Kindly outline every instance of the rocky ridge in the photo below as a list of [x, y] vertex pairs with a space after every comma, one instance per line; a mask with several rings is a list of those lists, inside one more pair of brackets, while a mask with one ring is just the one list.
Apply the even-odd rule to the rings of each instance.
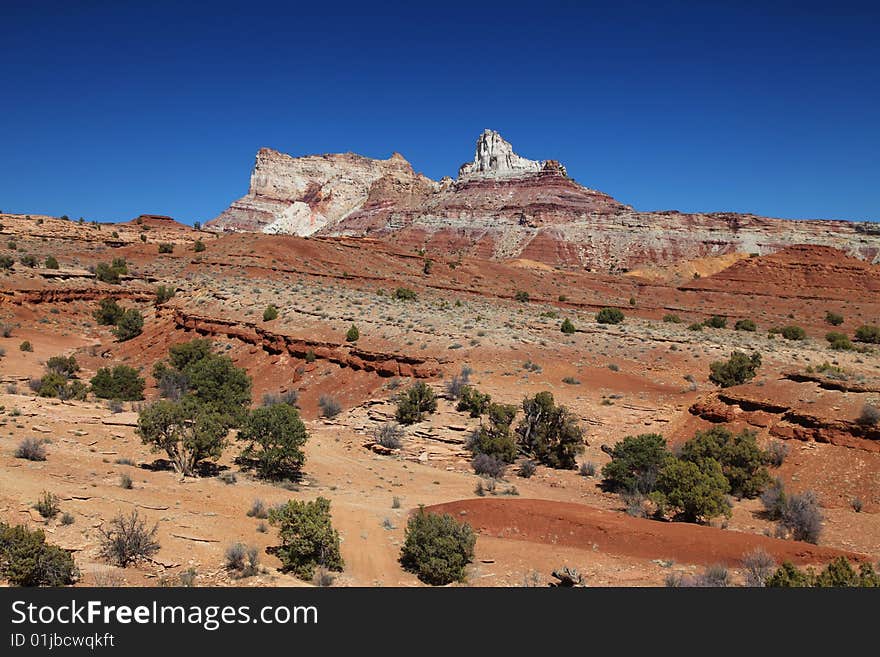
[[528, 259], [558, 267], [614, 272], [623, 271], [645, 264], [663, 264], [733, 253], [769, 254], [794, 244], [826, 245], [872, 263], [880, 260], [880, 232], [873, 224], [831, 220], [785, 220], [738, 213], [684, 213], [676, 211], [640, 212], [600, 191], [583, 187], [568, 176], [564, 165], [552, 160], [531, 160], [521, 156], [496, 132], [487, 129], [478, 137], [473, 160], [461, 166], [457, 179], [445, 177], [439, 183], [417, 173], [399, 153], [381, 161], [349, 153], [294, 158], [270, 149], [259, 150], [248, 193], [205, 226], [214, 231], [362, 237], [374, 237], [406, 247], [498, 259]]

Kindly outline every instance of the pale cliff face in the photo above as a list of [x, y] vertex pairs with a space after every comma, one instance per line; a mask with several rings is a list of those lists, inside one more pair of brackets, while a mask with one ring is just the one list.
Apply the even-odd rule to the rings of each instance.
[[518, 176], [528, 173], [540, 172], [544, 166], [544, 161], [529, 160], [514, 153], [512, 145], [504, 139], [498, 132], [486, 129], [478, 138], [474, 160], [461, 166], [459, 170], [459, 179], [479, 177], [490, 178], [501, 178]]
[[419, 182], [431, 182], [414, 173], [409, 163], [399, 153], [386, 160], [372, 159], [349, 153], [311, 156], [295, 158], [270, 149], [260, 149], [251, 175], [249, 192], [209, 224], [224, 230], [256, 231], [306, 236], [337, 222], [366, 203], [375, 184], [382, 180], [398, 181], [403, 187]]

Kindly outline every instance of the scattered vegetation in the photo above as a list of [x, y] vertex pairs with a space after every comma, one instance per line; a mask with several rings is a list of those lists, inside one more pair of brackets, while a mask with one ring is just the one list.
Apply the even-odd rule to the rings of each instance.
[[17, 447], [14, 453], [14, 457], [31, 461], [46, 461], [46, 451], [42, 441], [35, 438], [30, 437], [22, 440]]
[[274, 320], [280, 315], [277, 308], [274, 304], [270, 304], [264, 311], [263, 316], [263, 321], [266, 322]]
[[112, 332], [119, 342], [124, 342], [139, 336], [142, 332], [144, 324], [144, 319], [142, 314], [136, 309], [127, 309], [122, 314], [117, 321], [115, 329]]
[[619, 309], [606, 307], [599, 311], [596, 316], [596, 321], [601, 324], [619, 324], [623, 322], [625, 318], [623, 312]]
[[121, 276], [128, 274], [128, 269], [127, 264], [124, 258], [114, 258], [110, 264], [102, 262], [98, 264], [95, 269], [95, 276], [99, 281], [111, 284], [119, 284]]
[[97, 398], [126, 401], [142, 400], [145, 387], [145, 381], [134, 368], [124, 365], [119, 365], [112, 368], [100, 368], [91, 380], [91, 390]]
[[13, 526], [0, 522], [0, 576], [15, 586], [30, 587], [43, 586], [56, 587], [74, 584], [80, 575], [71, 554], [62, 548], [46, 543], [45, 534], [40, 530], [31, 531], [23, 525]]
[[116, 325], [125, 311], [114, 298], [105, 298], [100, 301], [99, 306], [93, 313], [93, 316], [99, 325]]
[[757, 329], [755, 322], [750, 319], [741, 319], [736, 322], [734, 328], [737, 331], [755, 332]]
[[481, 423], [480, 427], [471, 435], [467, 446], [475, 458], [480, 455], [490, 456], [506, 464], [513, 462], [517, 455], [517, 444], [511, 432], [511, 425], [516, 413], [516, 406], [493, 403], [487, 409], [487, 421]]
[[395, 300], [406, 301], [412, 301], [416, 300], [417, 296], [415, 292], [408, 288], [403, 287], [399, 287], [394, 291], [393, 297]]
[[857, 572], [851, 565], [846, 557], [841, 556], [830, 563], [818, 574], [811, 568], [801, 571], [790, 562], [785, 562], [765, 581], [765, 586], [777, 588], [782, 587], [815, 587], [819, 588], [830, 587], [856, 587], [875, 588], [880, 587], [880, 576], [869, 563], [862, 564]]
[[161, 548], [156, 538], [158, 527], [157, 523], [149, 530], [145, 520], [141, 518], [137, 510], [133, 510], [130, 515], [119, 514], [111, 520], [109, 528], [99, 527], [101, 535], [101, 543], [99, 553], [100, 557], [115, 565], [123, 568], [143, 560], [147, 560]]
[[172, 286], [168, 286], [164, 285], [159, 285], [156, 291], [156, 298], [155, 302], [157, 306], [165, 303], [175, 296], [177, 290]]
[[436, 412], [437, 402], [435, 393], [426, 383], [419, 381], [414, 384], [398, 397], [395, 417], [399, 423], [407, 425], [422, 421], [426, 415]]
[[846, 334], [838, 332], [828, 332], [825, 337], [829, 344], [829, 348], [833, 350], [843, 351], [846, 350], [852, 350], [854, 347], [848, 336]]
[[748, 355], [740, 351], [733, 351], [729, 360], [725, 361], [717, 361], [710, 363], [710, 370], [709, 381], [724, 388], [742, 384], [754, 378], [762, 362], [761, 355], [757, 352]]
[[863, 325], [858, 328], [855, 333], [855, 340], [863, 343], [880, 344], [880, 326], [872, 325]]
[[831, 311], [827, 311], [825, 317], [825, 322], [831, 325], [836, 326], [843, 324], [845, 318], [840, 314]]
[[291, 500], [285, 505], [271, 509], [269, 513], [270, 524], [278, 525], [282, 544], [276, 553], [282, 563], [285, 570], [291, 571], [299, 578], [308, 581], [312, 579], [318, 566], [331, 571], [342, 571], [344, 564], [339, 549], [339, 534], [332, 526], [330, 511], [330, 501], [319, 496], [314, 502]]
[[530, 398], [526, 398], [522, 403], [524, 417], [516, 428], [517, 440], [520, 450], [532, 456], [541, 463], [554, 468], [571, 469], [576, 468], [576, 458], [584, 449], [584, 431], [580, 426], [575, 415], [565, 406], [555, 404], [553, 396], [549, 391], [543, 391]]
[[476, 418], [481, 416], [486, 413], [491, 403], [491, 395], [479, 392], [475, 387], [468, 385], [464, 385], [460, 390], [458, 403], [455, 409], [461, 412], [468, 412], [471, 417]]
[[60, 513], [59, 498], [55, 495], [47, 491], [43, 491], [38, 500], [33, 506], [43, 518], [52, 519]]
[[298, 476], [306, 457], [302, 449], [308, 438], [308, 434], [296, 408], [288, 404], [283, 403], [259, 408], [249, 412], [236, 438], [245, 444], [239, 459], [254, 468], [260, 477], [271, 479], [278, 479]]
[[395, 422], [386, 422], [375, 429], [374, 436], [376, 443], [388, 449], [400, 449], [403, 443], [404, 431], [402, 427]]
[[869, 427], [877, 426], [880, 421], [880, 408], [870, 403], [865, 403], [863, 406], [859, 416], [857, 419], [857, 423], [862, 426]]
[[795, 325], [788, 325], [779, 329], [779, 332], [786, 340], [799, 341], [806, 339], [806, 332], [802, 327]]
[[418, 511], [409, 518], [405, 533], [405, 541], [401, 551], [400, 562], [404, 569], [415, 574], [423, 582], [433, 585], [443, 585], [464, 580], [466, 567], [473, 559], [476, 536], [469, 524], [457, 521], [454, 517], [448, 514], [441, 515], [429, 513], [421, 506]]

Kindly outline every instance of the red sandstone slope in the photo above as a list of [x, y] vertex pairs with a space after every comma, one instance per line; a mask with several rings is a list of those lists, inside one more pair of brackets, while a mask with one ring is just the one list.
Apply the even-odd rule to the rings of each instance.
[[880, 292], [880, 266], [870, 264], [829, 247], [814, 245], [793, 245], [771, 255], [741, 260], [708, 278], [698, 279], [679, 287], [683, 290], [722, 292], [797, 298], [850, 300], [856, 297], [870, 296]]

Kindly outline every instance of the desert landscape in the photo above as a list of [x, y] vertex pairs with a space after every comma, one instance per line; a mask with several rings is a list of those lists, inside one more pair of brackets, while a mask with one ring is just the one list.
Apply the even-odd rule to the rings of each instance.
[[[615, 586], [764, 585], [785, 562], [817, 576], [842, 559], [870, 583], [880, 555], [880, 230], [868, 222], [783, 220], [730, 213], [643, 212], [570, 179], [563, 163], [522, 158], [497, 132], [486, 130], [457, 177], [435, 181], [418, 174], [400, 154], [378, 161], [351, 154], [291, 157], [266, 148], [258, 151], [248, 194], [215, 218], [192, 227], [155, 214], [103, 224], [59, 216], [0, 214], [0, 522], [37, 531], [74, 558], [77, 586], [426, 586]], [[408, 525], [420, 509], [468, 526], [476, 542], [460, 577], [435, 577], [407, 563]], [[211, 404], [222, 438], [183, 468], [160, 445], [150, 408], [184, 408], [189, 397]], [[339, 559], [321, 553], [302, 568], [291, 564], [283, 509], [327, 499]], [[305, 435], [284, 468], [262, 472], [253, 444], [262, 420], [303, 424]], [[209, 364], [247, 374], [246, 401], [208, 394], [186, 367], [167, 361], [205, 348]], [[155, 545], [126, 559], [107, 547], [133, 512]], [[174, 424], [179, 432], [200, 432], [201, 415]]]

